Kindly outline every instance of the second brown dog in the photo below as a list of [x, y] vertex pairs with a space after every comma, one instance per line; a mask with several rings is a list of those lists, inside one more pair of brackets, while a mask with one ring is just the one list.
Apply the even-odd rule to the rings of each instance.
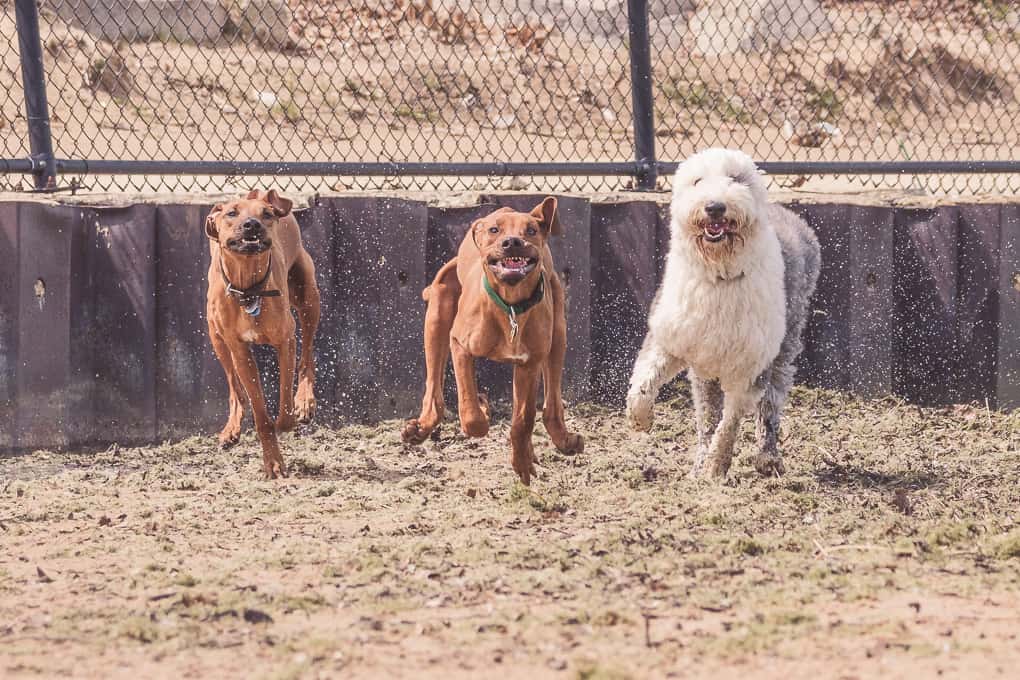
[[[213, 347], [226, 375], [229, 387], [229, 417], [218, 438], [224, 449], [238, 442], [246, 402], [250, 402], [254, 423], [263, 451], [264, 472], [267, 479], [287, 475], [277, 440], [277, 432], [293, 429], [298, 422], [308, 422], [315, 412], [313, 343], [320, 316], [320, 298], [311, 257], [303, 247], [299, 226], [291, 210], [292, 202], [273, 191], [263, 192], [254, 190], [241, 198], [214, 206], [204, 226], [210, 242], [211, 261], [208, 274], [207, 319]], [[251, 344], [271, 344], [278, 352], [280, 377], [279, 413], [275, 423], [269, 416]], [[292, 309], [296, 311], [300, 322], [302, 346], [300, 364], [296, 367], [296, 327]], [[294, 389], [295, 367], [299, 376], [296, 395]]]
[[511, 464], [525, 485], [536, 471], [532, 440], [540, 375], [544, 385], [543, 421], [550, 437], [559, 451], [572, 455], [583, 450], [583, 437], [566, 429], [561, 391], [561, 377], [566, 349], [565, 295], [547, 244], [549, 236], [562, 234], [555, 197], [548, 197], [528, 214], [502, 208], [472, 224], [455, 257], [444, 265], [422, 295], [428, 303], [425, 322], [426, 383], [421, 415], [405, 424], [402, 434], [404, 441], [422, 443], [442, 421], [444, 411], [443, 384], [447, 360], [452, 352], [457, 388], [461, 429], [467, 436], [482, 437], [489, 431], [488, 401], [478, 390], [475, 377], [475, 358], [513, 363], [513, 409], [511, 425]]

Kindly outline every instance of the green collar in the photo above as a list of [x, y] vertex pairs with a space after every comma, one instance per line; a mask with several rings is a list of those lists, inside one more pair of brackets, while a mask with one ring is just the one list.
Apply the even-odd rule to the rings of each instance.
[[540, 273], [540, 279], [531, 297], [519, 303], [509, 304], [504, 301], [493, 288], [483, 271], [482, 278], [483, 288], [494, 303], [507, 314], [510, 322], [510, 337], [511, 343], [515, 338], [519, 329], [516, 316], [523, 314], [543, 300], [544, 296], [544, 272]]

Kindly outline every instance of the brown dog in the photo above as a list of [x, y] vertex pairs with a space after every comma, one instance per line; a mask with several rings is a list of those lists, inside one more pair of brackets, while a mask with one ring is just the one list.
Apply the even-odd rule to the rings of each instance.
[[443, 386], [446, 363], [452, 351], [457, 386], [461, 429], [467, 436], [482, 437], [489, 431], [489, 412], [486, 397], [479, 394], [475, 378], [475, 359], [481, 357], [514, 364], [511, 440], [511, 464], [525, 485], [535, 473], [532, 440], [540, 373], [545, 391], [543, 422], [557, 449], [566, 454], [583, 451], [583, 438], [566, 430], [561, 392], [561, 376], [566, 348], [566, 326], [563, 288], [554, 267], [546, 239], [562, 233], [555, 198], [548, 197], [530, 213], [520, 213], [504, 207], [473, 223], [456, 256], [442, 267], [422, 296], [428, 303], [425, 322], [426, 385], [421, 415], [407, 422], [402, 431], [403, 440], [421, 444], [442, 421], [444, 409]]
[[[291, 211], [292, 201], [278, 196], [275, 190], [260, 192], [254, 190], [239, 199], [215, 206], [206, 220], [206, 233], [210, 240], [211, 260], [208, 275], [207, 318], [212, 344], [229, 382], [229, 417], [218, 438], [222, 447], [229, 447], [239, 440], [246, 399], [250, 401], [255, 426], [262, 446], [265, 476], [269, 479], [287, 475], [277, 440], [277, 432], [292, 430], [298, 422], [309, 422], [315, 411], [313, 343], [320, 316], [320, 300], [312, 259], [303, 247], [299, 227]], [[278, 353], [280, 374], [279, 414], [274, 425], [268, 413], [256, 364], [249, 346], [253, 343], [272, 345]], [[296, 354], [295, 321], [290, 308], [296, 310], [301, 326], [302, 347], [296, 396], [294, 390]]]

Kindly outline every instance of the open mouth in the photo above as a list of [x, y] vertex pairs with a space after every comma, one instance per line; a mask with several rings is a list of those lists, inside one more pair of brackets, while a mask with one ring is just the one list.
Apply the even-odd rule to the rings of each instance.
[[702, 228], [702, 233], [704, 240], [714, 243], [724, 240], [732, 230], [728, 222], [714, 222], [706, 224]]
[[500, 280], [509, 283], [517, 283], [528, 275], [536, 266], [538, 261], [538, 257], [533, 257], [517, 255], [501, 257], [496, 259], [490, 259], [489, 266]]
[[239, 239], [229, 239], [226, 246], [232, 251], [241, 254], [257, 254], [268, 250], [271, 245], [271, 241], [265, 238], [257, 237], [246, 237]]

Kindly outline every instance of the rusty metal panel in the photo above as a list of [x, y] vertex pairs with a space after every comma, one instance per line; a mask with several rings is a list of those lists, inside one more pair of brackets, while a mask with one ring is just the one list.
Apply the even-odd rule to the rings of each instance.
[[957, 307], [957, 271], [958, 209], [951, 207], [932, 209], [902, 209], [897, 211], [895, 225], [894, 317], [893, 334], [894, 349], [893, 392], [913, 402], [928, 404], [946, 403], [958, 382], [959, 356]]
[[1020, 204], [1008, 204], [1001, 207], [1000, 220], [1000, 249], [998, 313], [998, 330], [995, 406], [1001, 409], [1020, 409]]
[[411, 413], [419, 402], [424, 361], [419, 330], [423, 326], [424, 314], [420, 293], [426, 282], [426, 243], [428, 224], [427, 206], [422, 202], [391, 198], [352, 197], [328, 199], [335, 217], [336, 253], [334, 276], [340, 342], [336, 402], [341, 418], [357, 420], [401, 416]]
[[155, 293], [155, 206], [140, 204], [127, 207], [81, 209], [82, 229], [75, 237], [71, 266], [70, 331], [71, 380], [67, 432], [72, 443], [106, 443], [114, 441], [125, 444], [149, 442], [156, 438], [155, 343], [156, 298]]
[[954, 395], [954, 401], [983, 403], [996, 393], [996, 361], [998, 326], [998, 306], [1000, 279], [998, 250], [1000, 245], [1000, 207], [996, 205], [966, 205], [959, 208], [958, 255], [958, 300], [957, 311], [961, 368], [959, 372], [958, 394]]
[[0, 298], [0, 451], [12, 449], [16, 446], [15, 428], [17, 396], [18, 346], [18, 316], [20, 295], [18, 262], [19, 204], [14, 202], [0, 202], [0, 291], [4, 291]]
[[[590, 312], [591, 308], [591, 202], [583, 197], [557, 196], [558, 217], [564, 232], [562, 236], [550, 238], [549, 243], [557, 270], [565, 289], [567, 325], [567, 348], [563, 378], [564, 398], [569, 401], [580, 401], [590, 398], [591, 360]], [[544, 194], [487, 195], [482, 200], [528, 213], [545, 198]]]
[[18, 328], [18, 361], [15, 434], [17, 448], [65, 447], [69, 443], [66, 431], [67, 406], [69, 398], [70, 373], [69, 328], [72, 246], [74, 234], [82, 228], [81, 211], [76, 207], [27, 202], [19, 205]]
[[632, 368], [647, 329], [647, 315], [656, 290], [660, 269], [657, 259], [657, 233], [660, 223], [658, 206], [651, 202], [635, 202], [592, 204], [591, 209], [591, 265], [592, 295], [591, 300], [592, 396], [602, 402], [620, 404], [625, 396]]
[[204, 231], [205, 218], [213, 205], [161, 205], [156, 208], [156, 403], [158, 439], [192, 436], [198, 432], [213, 433], [227, 419], [227, 392], [226, 379], [210, 344], [205, 316], [206, 280], [209, 263], [209, 246]]
[[841, 205], [810, 205], [796, 204], [788, 206], [802, 216], [815, 231], [821, 244], [822, 272], [811, 306], [811, 315], [805, 333], [805, 350], [798, 362], [799, 381], [831, 389], [844, 389], [863, 396], [889, 395], [892, 387], [893, 245], [893, 209], [881, 207]]

